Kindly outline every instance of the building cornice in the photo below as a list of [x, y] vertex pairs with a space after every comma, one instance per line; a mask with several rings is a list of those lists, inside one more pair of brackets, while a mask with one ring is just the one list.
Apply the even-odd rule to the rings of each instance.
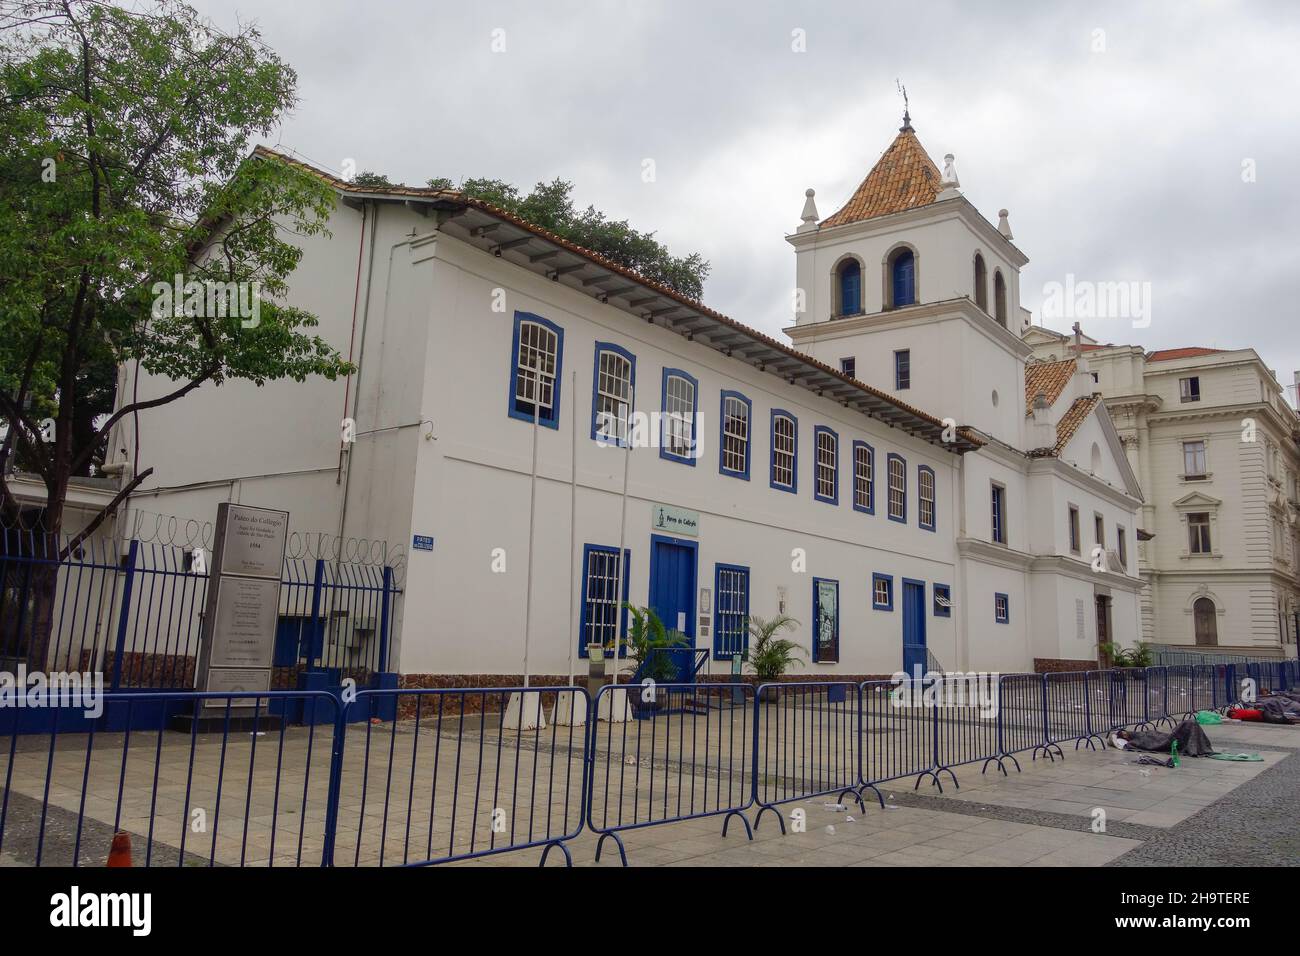
[[860, 333], [928, 323], [940, 318], [964, 318], [972, 328], [1022, 361], [1034, 354], [1032, 347], [1024, 343], [1021, 338], [1005, 328], [966, 296], [872, 313], [794, 325], [781, 330], [798, 346], [807, 341], [827, 341]]
[[839, 241], [892, 233], [902, 227], [960, 218], [988, 243], [991, 248], [995, 248], [1018, 269], [1029, 263], [1028, 256], [1003, 235], [962, 195], [953, 199], [938, 201], [891, 214], [785, 236], [786, 240], [797, 249], [827, 241]]

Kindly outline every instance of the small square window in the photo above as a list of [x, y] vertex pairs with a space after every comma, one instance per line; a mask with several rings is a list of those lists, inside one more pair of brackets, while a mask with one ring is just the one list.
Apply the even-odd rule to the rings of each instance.
[[995, 622], [1005, 624], [1009, 622], [1009, 598], [1007, 594], [1001, 593], [995, 593]]
[[1195, 376], [1180, 379], [1180, 400], [1184, 403], [1200, 401], [1200, 396], [1199, 377]]
[[854, 356], [841, 358], [840, 363], [842, 373], [850, 378], [856, 378], [856, 361]]
[[952, 607], [950, 586], [936, 583], [933, 587], [933, 608], [932, 612], [935, 617], [951, 617], [951, 611]]
[[872, 582], [872, 605], [874, 609], [893, 610], [893, 580], [892, 576], [877, 573], [873, 573]]

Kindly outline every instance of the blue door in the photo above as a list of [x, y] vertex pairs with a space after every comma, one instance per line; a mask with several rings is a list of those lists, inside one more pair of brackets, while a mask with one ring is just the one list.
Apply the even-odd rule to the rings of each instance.
[[903, 578], [902, 606], [903, 626], [903, 670], [911, 677], [925, 674], [927, 667], [925, 596], [925, 582]]
[[695, 626], [695, 607], [697, 543], [655, 535], [652, 536], [649, 591], [649, 604], [668, 630], [675, 629], [688, 636], [690, 645], [694, 646]]

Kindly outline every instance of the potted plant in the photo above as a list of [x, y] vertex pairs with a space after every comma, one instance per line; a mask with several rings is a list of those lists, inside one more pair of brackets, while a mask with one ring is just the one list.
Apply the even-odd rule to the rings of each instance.
[[747, 628], [751, 638], [747, 661], [761, 683], [779, 680], [792, 666], [802, 666], [802, 662], [795, 652], [807, 653], [805, 648], [786, 638], [779, 636], [783, 631], [792, 630], [799, 625], [798, 621], [784, 614], [779, 614], [772, 618], [753, 616], [747, 619]]
[[1142, 668], [1152, 666], [1153, 654], [1149, 643], [1140, 641], [1132, 648], [1123, 648], [1113, 642], [1104, 643], [1101, 649], [1110, 666], [1118, 668]]
[[671, 656], [661, 651], [669, 648], [689, 646], [689, 639], [679, 631], [666, 628], [654, 610], [648, 607], [640, 607], [624, 602], [623, 606], [632, 616], [625, 642], [628, 658], [635, 662], [635, 670], [640, 670], [642, 679], [651, 679], [657, 684], [672, 683], [678, 675], [678, 669]]

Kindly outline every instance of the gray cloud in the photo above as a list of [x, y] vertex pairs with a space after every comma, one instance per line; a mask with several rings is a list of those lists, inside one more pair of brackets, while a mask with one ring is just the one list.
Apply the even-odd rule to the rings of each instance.
[[[838, 208], [893, 137], [902, 112], [894, 77], [907, 83], [917, 134], [936, 161], [953, 151], [966, 195], [991, 220], [1006, 205], [1019, 246], [1032, 258], [1022, 277], [1023, 302], [1037, 314], [1044, 284], [1065, 278], [1151, 281], [1153, 324], [1140, 330], [1117, 320], [1084, 327], [1099, 338], [1156, 348], [1190, 345], [1256, 348], [1286, 384], [1300, 364], [1295, 287], [1300, 268], [1297, 189], [1300, 15], [1291, 3], [976, 4], [661, 2], [562, 3], [326, 2], [308, 6], [259, 0], [198, 0], [197, 7], [222, 25], [255, 18], [269, 43], [299, 70], [302, 105], [282, 130], [281, 142], [334, 169], [346, 159], [414, 184], [433, 176], [489, 175], [527, 185], [559, 175], [576, 183], [576, 198], [657, 233], [677, 252], [701, 251], [714, 265], [704, 298], [712, 307], [771, 333], [788, 324], [795, 257], [782, 237], [796, 227], [805, 187], [815, 187], [823, 216]], [[791, 52], [794, 29], [806, 30], [807, 53]], [[657, 182], [641, 182], [641, 162], [655, 160]], [[1242, 182], [1244, 159], [1255, 160], [1258, 181]], [[506, 53], [490, 51], [496, 29], [504, 30]], [[1095, 30], [1104, 30], [1105, 52], [1094, 52]]]

